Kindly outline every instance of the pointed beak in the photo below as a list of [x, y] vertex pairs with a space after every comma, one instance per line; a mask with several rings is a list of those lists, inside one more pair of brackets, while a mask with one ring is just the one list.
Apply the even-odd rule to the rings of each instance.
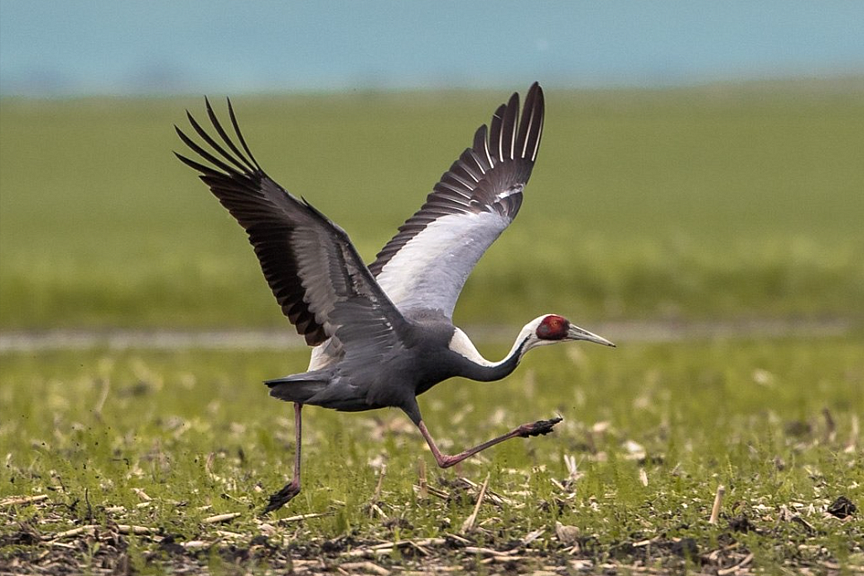
[[616, 345], [602, 337], [576, 326], [571, 324], [569, 329], [567, 338], [571, 340], [580, 340], [587, 341], [611, 347], [616, 347]]

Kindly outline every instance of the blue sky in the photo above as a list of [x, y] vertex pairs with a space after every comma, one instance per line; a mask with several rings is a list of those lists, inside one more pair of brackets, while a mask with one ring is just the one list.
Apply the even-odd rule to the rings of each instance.
[[288, 2], [193, 2], [188, 0], [92, 1], [0, 0], [0, 94], [37, 96], [201, 93], [216, 90], [230, 93], [445, 87], [514, 87], [538, 79], [546, 84], [567, 87], [656, 86], [764, 78], [864, 74], [864, 2], [737, 1], [628, 2], [452, 1], [373, 0]]

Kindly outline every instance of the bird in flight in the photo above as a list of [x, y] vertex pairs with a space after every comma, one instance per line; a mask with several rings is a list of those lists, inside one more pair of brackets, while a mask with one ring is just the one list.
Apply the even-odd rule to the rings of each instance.
[[387, 407], [400, 407], [418, 428], [440, 467], [446, 468], [507, 439], [548, 434], [560, 418], [524, 424], [503, 435], [454, 455], [442, 454], [424, 423], [416, 397], [445, 379], [458, 376], [480, 381], [496, 381], [512, 373], [528, 350], [544, 345], [579, 340], [614, 346], [610, 341], [576, 326], [562, 316], [548, 313], [525, 324], [504, 360], [494, 362], [483, 358], [466, 334], [451, 322], [458, 296], [477, 261], [517, 215], [539, 148], [544, 124], [544, 96], [538, 82], [529, 88], [521, 113], [516, 92], [496, 110], [488, 127], [483, 124], [475, 133], [473, 142], [442, 176], [420, 209], [410, 217], [367, 267], [345, 231], [305, 200], [295, 197], [270, 178], [255, 159], [242, 134], [230, 100], [227, 108], [234, 136], [229, 135], [206, 98], [206, 111], [213, 130], [206, 131], [187, 110], [188, 122], [203, 143], [198, 143], [175, 126], [179, 137], [199, 158], [194, 160], [175, 153], [180, 160], [198, 172], [201, 179], [247, 233], [268, 283], [284, 314], [313, 349], [308, 371], [266, 381], [271, 396], [294, 404], [296, 446], [293, 479], [271, 497], [265, 513], [280, 508], [300, 492], [301, 408], [308, 404], [343, 411], [361, 411]]

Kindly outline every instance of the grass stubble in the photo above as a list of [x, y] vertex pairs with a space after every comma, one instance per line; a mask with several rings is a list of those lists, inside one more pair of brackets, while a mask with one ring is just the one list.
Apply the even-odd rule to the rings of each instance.
[[[811, 570], [820, 573], [864, 568], [864, 521], [848, 507], [826, 512], [841, 496], [859, 507], [864, 497], [864, 469], [861, 465], [860, 415], [864, 412], [862, 339], [692, 342], [671, 344], [627, 343], [615, 351], [576, 346], [536, 352], [513, 377], [499, 383], [445, 382], [420, 398], [428, 422], [444, 449], [458, 449], [525, 421], [561, 413], [565, 419], [549, 437], [506, 443], [450, 471], [438, 471], [414, 426], [396, 409], [351, 415], [310, 408], [304, 423], [304, 489], [287, 508], [267, 517], [259, 516], [267, 495], [289, 476], [294, 445], [290, 406], [269, 399], [261, 380], [305, 362], [302, 353], [208, 351], [16, 354], [3, 356], [2, 403], [6, 417], [0, 428], [5, 461], [0, 476], [3, 563], [10, 572], [197, 571], [349, 571], [582, 572], [687, 570], [717, 574]], [[711, 523], [717, 487], [725, 487], [725, 498]]]
[[[395, 572], [547, 573], [692, 571], [716, 574], [862, 572], [864, 476], [860, 430], [864, 404], [864, 238], [859, 231], [864, 205], [864, 111], [859, 84], [839, 90], [817, 84], [551, 95], [544, 149], [518, 221], [482, 260], [460, 300], [457, 322], [517, 325], [545, 311], [561, 312], [589, 328], [594, 320], [647, 318], [679, 321], [842, 320], [842, 336], [705, 337], [661, 343], [629, 341], [626, 334], [603, 334], [621, 345], [616, 351], [577, 345], [534, 352], [513, 376], [496, 384], [448, 380], [420, 398], [426, 420], [444, 450], [457, 450], [524, 422], [561, 414], [565, 419], [549, 437], [507, 442], [444, 473], [435, 467], [419, 434], [397, 410], [347, 415], [314, 408], [304, 412], [304, 491], [285, 510], [261, 518], [265, 497], [288, 477], [294, 448], [290, 407], [269, 399], [261, 380], [303, 369], [305, 353], [256, 350], [112, 350], [13, 352], [0, 355], [0, 573], [78, 573]], [[178, 146], [170, 127], [195, 100], [29, 101], [3, 99], [0, 116], [0, 329], [13, 330], [145, 328], [284, 327], [240, 230], [168, 151]], [[255, 153], [271, 173], [346, 228], [368, 260], [467, 143], [465, 131], [486, 120], [491, 94], [244, 98], [235, 103]], [[490, 358], [506, 350], [486, 345]]]

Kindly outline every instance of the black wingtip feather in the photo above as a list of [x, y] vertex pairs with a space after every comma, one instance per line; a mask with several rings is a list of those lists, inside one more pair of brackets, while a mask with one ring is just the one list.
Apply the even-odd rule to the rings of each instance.
[[[245, 160], [241, 154], [239, 159], [225, 151], [203, 128], [187, 110], [187, 116], [190, 124], [199, 136], [217, 153], [227, 161], [235, 166], [237, 170], [243, 173], [255, 170], [240, 160]], [[220, 130], [217, 126], [217, 132]]]
[[249, 161], [243, 153], [239, 150], [223, 128], [208, 99], [205, 96], [205, 104], [207, 113], [211, 123], [223, 141], [236, 156], [244, 165], [246, 170], [253, 171], [257, 168], [260, 170], [258, 166]]
[[489, 136], [490, 148], [492, 155], [499, 162], [504, 160], [500, 145], [502, 132], [503, 117], [506, 110], [506, 105], [502, 104], [498, 108], [491, 119]]
[[205, 166], [186, 157], [174, 151], [174, 155], [182, 162], [193, 169], [197, 171], [202, 173], [201, 176], [202, 178], [206, 175], [222, 175], [221, 173], [209, 167]]
[[183, 131], [178, 129], [177, 133], [181, 140], [191, 149], [204, 159], [225, 172], [226, 173], [232, 175], [238, 175], [240, 174], [235, 167], [230, 166], [207, 151], [184, 133]]
[[257, 169], [261, 170], [260, 166], [246, 143], [239, 126], [230, 98], [226, 98], [230, 118], [236, 135], [248, 157]]
[[516, 153], [519, 157], [527, 159], [534, 163], [535, 160], [543, 127], [544, 115], [544, 101], [543, 92], [538, 82], [534, 82], [527, 93], [521, 116], [516, 145]]
[[519, 112], [519, 95], [515, 91], [511, 96], [506, 106], [502, 120], [502, 129], [500, 147], [502, 154], [502, 159], [506, 160], [510, 160], [514, 159], [516, 128]]

